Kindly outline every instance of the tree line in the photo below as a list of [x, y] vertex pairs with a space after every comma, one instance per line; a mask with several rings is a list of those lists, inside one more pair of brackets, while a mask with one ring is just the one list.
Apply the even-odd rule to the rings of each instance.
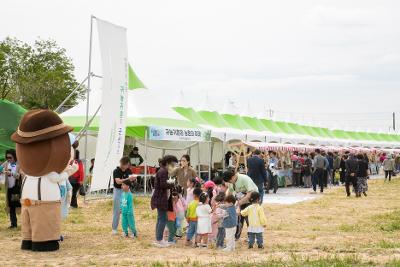
[[[65, 49], [60, 47], [54, 40], [46, 40], [40, 39], [36, 40], [34, 44], [30, 45], [15, 38], [8, 37], [0, 41], [0, 99], [7, 99], [20, 105], [27, 109], [40, 108], [46, 108], [54, 110], [78, 85], [74, 75], [74, 66], [71, 58], [68, 57]], [[72, 97], [65, 104], [65, 106], [74, 106], [79, 99], [83, 97], [85, 91], [85, 87], [80, 87]]]

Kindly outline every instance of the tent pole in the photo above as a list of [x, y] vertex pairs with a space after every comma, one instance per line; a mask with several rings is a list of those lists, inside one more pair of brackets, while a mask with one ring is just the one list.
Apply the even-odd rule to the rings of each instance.
[[198, 152], [197, 150], [198, 156], [198, 167], [197, 165], [198, 169], [198, 175], [200, 179], [201, 177], [201, 172], [200, 174], [201, 169], [200, 164], [200, 147], [199, 143], [200, 145], [199, 141], [197, 144], [198, 148]]
[[[87, 97], [86, 112], [86, 125], [88, 125], [89, 121], [89, 104], [90, 96], [91, 68], [92, 54], [93, 24], [93, 20], [96, 18], [92, 15], [90, 18], [90, 32], [89, 51], [89, 55], [88, 74], [86, 96]], [[87, 156], [88, 138], [87, 129], [86, 128], [85, 135], [85, 145], [84, 149], [85, 165], [85, 173], [86, 175], [88, 164]]]
[[77, 140], [80, 140], [80, 138], [84, 132], [86, 132], [88, 127], [89, 127], [91, 123], [97, 115], [97, 114], [99, 111], [101, 107], [101, 104], [100, 104], [96, 111], [87, 124], [85, 124], [83, 128], [79, 131], [76, 137]]
[[226, 167], [225, 154], [226, 153], [225, 150], [226, 134], [225, 132], [224, 136], [224, 140], [222, 140], [222, 158], [223, 156], [222, 163], [223, 163], [222, 170], [224, 171], [226, 170], [225, 165]]
[[208, 175], [210, 182], [211, 180], [211, 171], [213, 159], [213, 142], [211, 141], [209, 141], [210, 157], [209, 168]]
[[147, 128], [145, 131], [145, 156], [144, 163], [145, 161], [144, 168], [145, 166], [144, 173], [144, 194], [147, 195]]
[[75, 93], [89, 78], [90, 75], [93, 75], [91, 74], [89, 74], [89, 75], [85, 77], [85, 78], [79, 85], [75, 87], [72, 91], [61, 103], [54, 111], [54, 112], [58, 113], [63, 106]]

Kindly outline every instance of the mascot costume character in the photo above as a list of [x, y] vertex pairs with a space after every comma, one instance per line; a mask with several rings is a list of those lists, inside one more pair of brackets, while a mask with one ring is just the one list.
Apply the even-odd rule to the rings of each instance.
[[71, 153], [72, 149], [69, 134], [73, 129], [69, 126], [65, 125], [62, 120], [55, 112], [48, 110], [31, 110], [24, 115], [16, 132], [12, 135], [12, 139], [16, 144], [16, 150], [22, 172], [24, 173], [21, 189], [22, 244], [20, 248], [24, 250], [41, 251], [54, 251], [59, 249], [59, 245], [61, 222], [60, 204], [61, 197], [60, 192], [59, 183], [64, 181], [78, 169], [76, 164], [70, 165]]

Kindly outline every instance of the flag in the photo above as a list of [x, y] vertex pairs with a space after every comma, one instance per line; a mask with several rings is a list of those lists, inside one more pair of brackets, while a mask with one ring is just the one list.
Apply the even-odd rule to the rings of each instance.
[[101, 112], [95, 158], [97, 163], [94, 166], [92, 183], [90, 190], [95, 191], [108, 188], [110, 179], [112, 175], [114, 168], [119, 165], [119, 161], [123, 154], [125, 139], [125, 122], [127, 114], [128, 84], [128, 63], [127, 40], [126, 29], [103, 20], [97, 19], [99, 42], [101, 56], [103, 77], [102, 82], [102, 91]]
[[140, 88], [147, 89], [145, 85], [142, 82], [137, 76], [130, 65], [129, 63], [129, 75], [128, 89], [132, 90], [137, 89], [142, 89]]

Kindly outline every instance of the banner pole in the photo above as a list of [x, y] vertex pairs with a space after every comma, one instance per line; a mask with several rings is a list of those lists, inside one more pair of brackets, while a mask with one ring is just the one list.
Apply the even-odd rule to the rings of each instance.
[[145, 166], [144, 171], [144, 195], [147, 195], [147, 177], [148, 179], [147, 174], [148, 173], [147, 170], [147, 140], [148, 138], [147, 129], [145, 131], [145, 151], [144, 168]]
[[[96, 18], [92, 15], [91, 14], [90, 23], [90, 31], [89, 52], [89, 62], [88, 66], [87, 87], [86, 94], [87, 98], [86, 111], [86, 121], [85, 125], [88, 125], [89, 121], [89, 105], [90, 91], [91, 71], [91, 67], [92, 47], [92, 41], [93, 23], [93, 19]], [[84, 174], [85, 176], [84, 181], [85, 183], [86, 174], [88, 169], [87, 150], [88, 144], [87, 129], [85, 132], [85, 141], [84, 152], [85, 164]], [[86, 193], [84, 197], [84, 201], [86, 204]]]
[[[89, 53], [88, 72], [87, 87], [86, 94], [86, 98], [87, 102], [86, 107], [86, 121], [85, 125], [89, 125], [89, 112], [90, 96], [91, 76], [91, 72], [92, 54], [93, 24], [93, 20], [96, 18], [92, 15], [91, 14], [90, 21], [90, 32], [89, 49]], [[84, 149], [85, 165], [85, 173], [86, 175], [88, 164], [87, 155], [88, 141], [87, 130], [86, 128], [85, 135], [85, 145]]]

